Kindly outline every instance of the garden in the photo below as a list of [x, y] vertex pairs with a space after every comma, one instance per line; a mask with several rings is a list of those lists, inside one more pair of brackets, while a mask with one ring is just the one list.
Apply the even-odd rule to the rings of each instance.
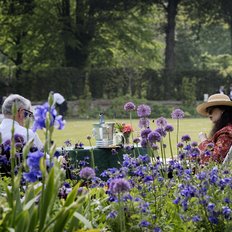
[[[44, 151], [39, 151], [32, 147], [32, 140], [25, 144], [19, 135], [12, 136], [12, 140], [1, 145], [1, 167], [2, 179], [0, 183], [1, 201], [0, 214], [0, 231], [113, 231], [153, 231], [157, 232], [166, 231], [231, 231], [232, 226], [231, 197], [232, 189], [231, 164], [224, 165], [213, 162], [206, 166], [199, 165], [198, 158], [200, 153], [197, 142], [192, 140], [188, 134], [179, 135], [179, 128], [185, 112], [178, 108], [172, 111], [171, 118], [177, 123], [173, 126], [163, 117], [158, 118], [152, 125], [150, 119], [151, 109], [149, 105], [143, 104], [137, 106], [130, 101], [121, 106], [129, 115], [129, 123], [124, 127], [119, 123], [118, 128], [129, 136], [131, 143], [123, 146], [124, 151], [123, 160], [119, 161], [119, 167], [110, 168], [97, 175], [97, 168], [94, 162], [94, 149], [91, 150], [91, 159], [78, 160], [78, 164], [74, 168], [69, 161], [68, 152], [57, 152], [56, 143], [53, 139], [54, 130], [61, 130], [65, 127], [65, 123], [52, 106], [53, 99], [50, 95], [47, 103], [39, 106], [35, 109], [33, 130], [42, 130], [44, 138]], [[135, 137], [131, 126], [132, 118], [132, 113], [136, 111], [141, 135]], [[146, 149], [147, 154], [140, 154], [139, 145]], [[112, 149], [112, 156], [117, 156], [117, 149]], [[93, 138], [86, 135], [90, 145]], [[72, 146], [72, 144], [66, 142], [66, 146]], [[4, 167], [9, 168], [3, 172]]]

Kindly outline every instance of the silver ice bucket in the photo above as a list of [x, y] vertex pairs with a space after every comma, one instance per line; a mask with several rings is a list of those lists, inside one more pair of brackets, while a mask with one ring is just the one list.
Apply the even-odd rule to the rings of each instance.
[[109, 122], [107, 123], [93, 123], [93, 135], [96, 140], [96, 147], [102, 148], [106, 148], [113, 145], [113, 141], [114, 127], [115, 122]]

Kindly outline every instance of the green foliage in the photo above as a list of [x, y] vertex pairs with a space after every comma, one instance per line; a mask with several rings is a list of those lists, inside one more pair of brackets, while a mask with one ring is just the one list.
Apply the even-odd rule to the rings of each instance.
[[194, 77], [191, 79], [184, 77], [183, 76], [182, 83], [182, 100], [184, 105], [195, 106], [196, 104], [196, 78]]

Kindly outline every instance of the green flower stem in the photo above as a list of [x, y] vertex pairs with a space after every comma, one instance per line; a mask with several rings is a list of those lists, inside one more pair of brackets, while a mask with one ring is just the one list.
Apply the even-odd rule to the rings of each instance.
[[92, 144], [90, 139], [89, 138], [89, 142], [91, 149], [90, 148], [91, 160], [91, 166], [94, 170], [95, 169], [95, 165], [94, 154]]
[[174, 159], [173, 154], [172, 145], [171, 140], [171, 136], [170, 132], [168, 132], [169, 140], [170, 151], [172, 160]]
[[134, 140], [133, 132], [132, 119], [132, 112], [130, 112], [130, 124], [132, 129], [131, 133], [132, 139], [132, 145]]
[[126, 231], [125, 228], [125, 218], [124, 211], [123, 202], [121, 200], [121, 195], [119, 192], [118, 197], [119, 213], [120, 226], [120, 230], [121, 232], [125, 232]]
[[[179, 138], [179, 119], [177, 119], [177, 128], [176, 141], [176, 146], [178, 144]], [[178, 151], [178, 150], [177, 149], [177, 151]]]
[[163, 141], [161, 138], [160, 144], [161, 154], [162, 161], [166, 166], [166, 157], [164, 156], [163, 145]]

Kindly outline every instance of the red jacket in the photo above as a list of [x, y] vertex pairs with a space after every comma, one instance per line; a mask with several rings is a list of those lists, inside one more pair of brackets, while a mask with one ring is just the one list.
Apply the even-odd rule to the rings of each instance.
[[199, 148], [201, 151], [201, 153], [200, 162], [203, 163], [209, 162], [210, 158], [211, 160], [222, 163], [227, 154], [232, 144], [232, 125], [230, 125], [223, 127], [223, 128], [216, 132], [212, 138], [204, 141], [199, 144]]

